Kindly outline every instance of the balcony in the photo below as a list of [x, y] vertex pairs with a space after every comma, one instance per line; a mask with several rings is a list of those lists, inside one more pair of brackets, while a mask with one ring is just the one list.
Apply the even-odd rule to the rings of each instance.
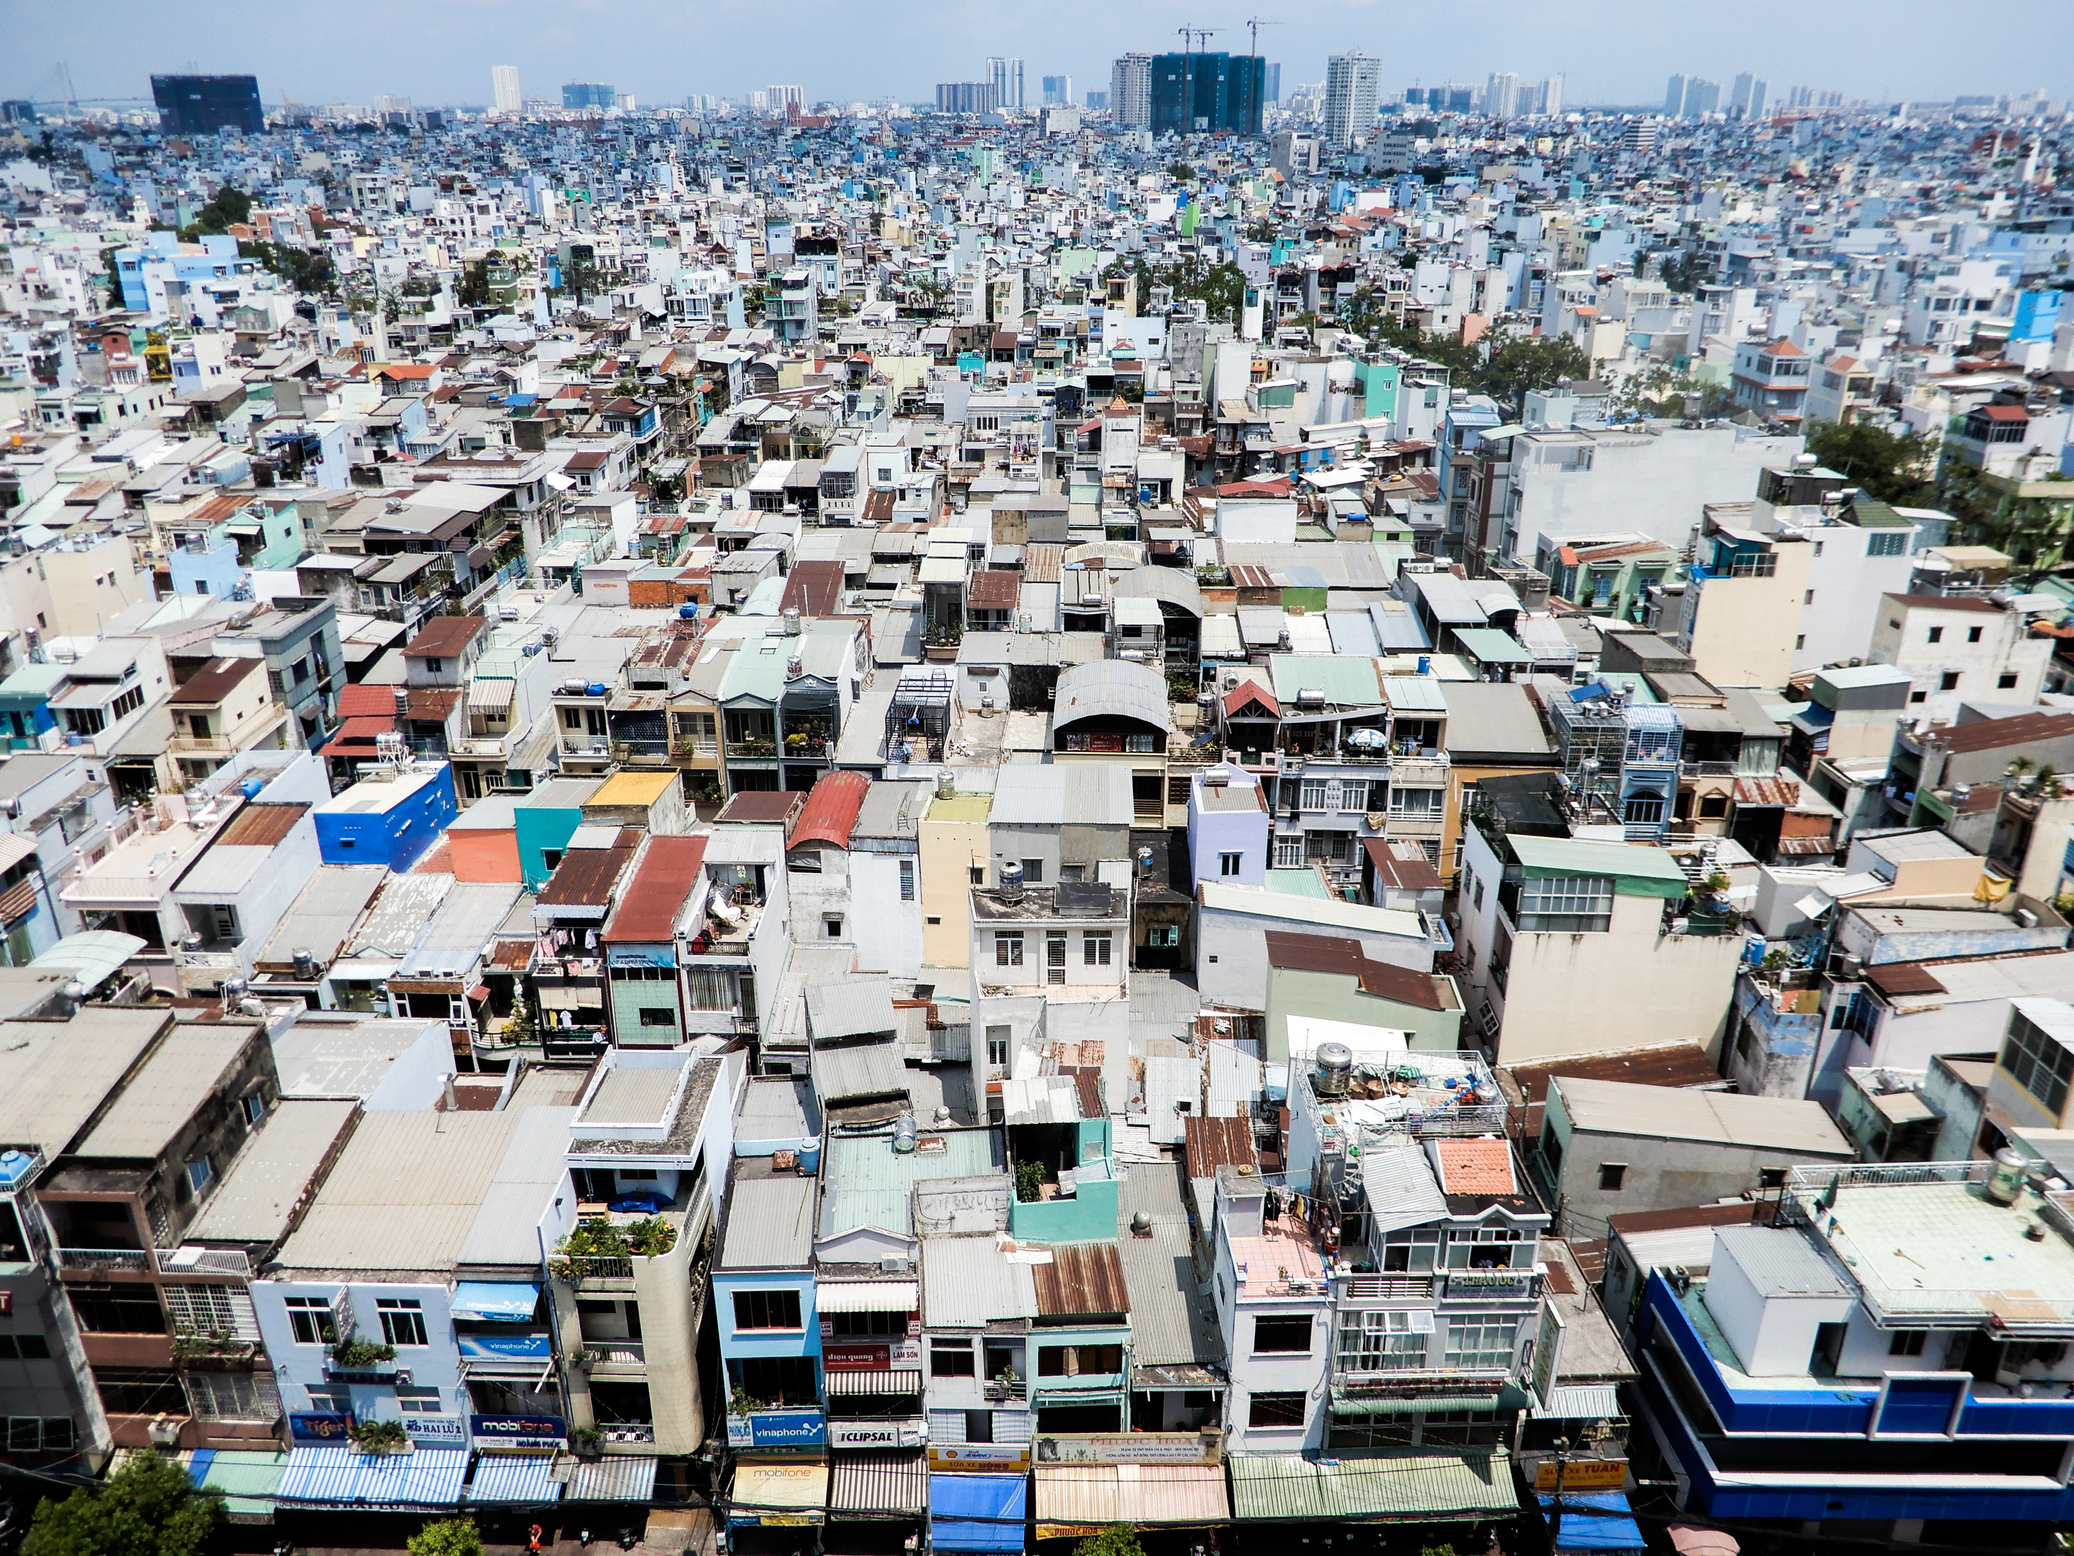
[[105, 1249], [61, 1247], [55, 1250], [59, 1267], [63, 1270], [149, 1274], [154, 1270], [152, 1251], [133, 1249]]
[[646, 1374], [645, 1347], [643, 1341], [626, 1339], [586, 1339], [582, 1342], [589, 1359], [589, 1369], [594, 1376], [608, 1377]]
[[1397, 1301], [1430, 1302], [1434, 1295], [1434, 1280], [1425, 1276], [1356, 1276], [1343, 1279], [1342, 1292], [1348, 1301]]
[[169, 749], [175, 753], [190, 753], [228, 755], [238, 749], [234, 742], [226, 736], [217, 735], [199, 736], [185, 732], [177, 732], [170, 738]]
[[731, 758], [746, 759], [771, 759], [777, 756], [776, 742], [767, 736], [762, 738], [730, 739], [725, 744], [726, 755]]

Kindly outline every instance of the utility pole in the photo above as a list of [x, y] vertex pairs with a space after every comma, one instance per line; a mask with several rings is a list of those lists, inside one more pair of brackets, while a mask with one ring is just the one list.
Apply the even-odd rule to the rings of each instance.
[[1549, 1524], [1550, 1552], [1559, 1550], [1561, 1521], [1563, 1510], [1563, 1493], [1566, 1465], [1566, 1457], [1570, 1444], [1568, 1437], [1556, 1437], [1552, 1443], [1556, 1464], [1556, 1480]]
[[1283, 25], [1281, 21], [1257, 18], [1250, 18], [1246, 23], [1251, 35], [1247, 81], [1248, 109], [1248, 125], [1264, 129], [1264, 73], [1258, 62], [1258, 30], [1260, 26]]

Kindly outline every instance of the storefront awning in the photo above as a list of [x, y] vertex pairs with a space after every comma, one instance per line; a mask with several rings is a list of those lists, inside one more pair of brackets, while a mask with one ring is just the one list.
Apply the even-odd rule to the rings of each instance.
[[1373, 1416], [1400, 1417], [1441, 1410], [1495, 1410], [1500, 1396], [1495, 1392], [1481, 1393], [1442, 1393], [1403, 1397], [1354, 1397], [1334, 1396], [1331, 1411], [1338, 1416]]
[[922, 1377], [919, 1370], [896, 1369], [883, 1371], [828, 1372], [824, 1375], [829, 1397], [886, 1396], [916, 1395], [922, 1391]]
[[1027, 1508], [1026, 1477], [954, 1473], [929, 1476], [930, 1537], [933, 1549], [987, 1552], [1020, 1552], [1024, 1549]]
[[1084, 1466], [1039, 1466], [1035, 1471], [1037, 1538], [1077, 1537], [1120, 1522], [1137, 1527], [1219, 1525], [1230, 1521], [1231, 1512], [1222, 1465], [1161, 1465], [1119, 1464]]
[[467, 1497], [470, 1504], [547, 1504], [556, 1501], [562, 1494], [562, 1485], [553, 1478], [554, 1456], [550, 1454], [484, 1454], [479, 1457], [473, 1479], [468, 1486]]
[[846, 1452], [835, 1459], [831, 1475], [828, 1508], [830, 1517], [922, 1517], [929, 1511], [928, 1476], [924, 1449]]
[[566, 1498], [571, 1501], [621, 1501], [647, 1503], [653, 1498], [658, 1462], [654, 1457], [613, 1455], [596, 1461], [577, 1461], [567, 1486]]
[[389, 1507], [441, 1507], [459, 1504], [469, 1456], [465, 1450], [419, 1449], [406, 1454], [367, 1455], [352, 1447], [325, 1446], [291, 1449], [276, 1494], [276, 1501], [301, 1504]]
[[[1645, 1549], [1647, 1543], [1634, 1518], [1625, 1493], [1618, 1492], [1565, 1493], [1555, 1548], [1559, 1552], [1586, 1553], [1590, 1552]], [[1538, 1499], [1546, 1518], [1557, 1500], [1553, 1494], [1541, 1494]]]
[[279, 1451], [203, 1450], [194, 1450], [187, 1463], [188, 1475], [196, 1486], [222, 1494], [226, 1518], [233, 1523], [272, 1522], [276, 1494], [285, 1469], [288, 1455]]
[[529, 1322], [533, 1317], [539, 1301], [539, 1287], [535, 1284], [474, 1282], [458, 1282], [449, 1309], [455, 1319], [504, 1322]]
[[731, 1499], [729, 1525], [803, 1525], [824, 1523], [828, 1492], [829, 1471], [826, 1463], [792, 1462], [784, 1463], [743, 1463], [737, 1467]]
[[913, 1281], [895, 1282], [841, 1282], [816, 1286], [815, 1302], [816, 1311], [824, 1314], [868, 1312], [912, 1313], [917, 1311], [918, 1283]]
[[1417, 1449], [1356, 1452], [1341, 1449], [1329, 1460], [1294, 1454], [1239, 1454], [1229, 1459], [1234, 1515], [1238, 1520], [1315, 1522], [1345, 1519], [1378, 1522], [1462, 1521], [1512, 1519], [1520, 1507], [1513, 1489], [1510, 1457], [1503, 1447], [1446, 1452]]

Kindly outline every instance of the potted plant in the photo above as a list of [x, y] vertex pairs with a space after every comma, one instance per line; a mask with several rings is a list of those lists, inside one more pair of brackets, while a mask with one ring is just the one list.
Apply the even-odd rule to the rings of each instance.
[[651, 1257], [668, 1253], [673, 1249], [677, 1238], [677, 1229], [660, 1215], [653, 1215], [628, 1224], [621, 1230], [628, 1249], [633, 1256]]
[[406, 1452], [410, 1446], [408, 1435], [402, 1421], [355, 1420], [348, 1428], [348, 1436], [364, 1455], [385, 1455]]
[[396, 1353], [393, 1345], [369, 1340], [356, 1332], [352, 1337], [335, 1345], [333, 1349], [333, 1361], [342, 1370], [363, 1370], [382, 1362], [393, 1361]]
[[594, 1459], [600, 1456], [603, 1442], [603, 1433], [595, 1426], [580, 1426], [571, 1427], [568, 1436], [571, 1451], [580, 1458]]
[[603, 1359], [603, 1353], [579, 1346], [567, 1352], [564, 1359], [573, 1369], [587, 1373], [596, 1362]]

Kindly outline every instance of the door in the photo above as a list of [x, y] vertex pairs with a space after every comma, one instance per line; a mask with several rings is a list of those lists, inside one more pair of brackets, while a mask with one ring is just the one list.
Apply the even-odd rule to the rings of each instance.
[[1048, 932], [1046, 948], [1046, 983], [1053, 985], [1063, 985], [1066, 981], [1066, 963], [1067, 937], [1064, 932]]

